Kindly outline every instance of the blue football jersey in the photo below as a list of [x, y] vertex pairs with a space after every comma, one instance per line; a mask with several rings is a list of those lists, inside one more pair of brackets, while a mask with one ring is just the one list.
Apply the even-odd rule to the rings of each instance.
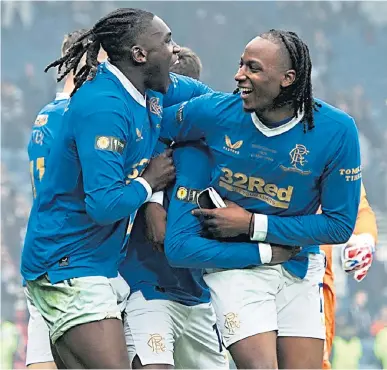
[[[263, 240], [267, 242], [294, 246], [299, 245], [305, 247], [295, 261], [286, 262], [285, 267], [302, 278], [306, 274], [307, 263], [301, 257], [311, 252], [318, 253], [320, 244], [339, 244], [347, 241], [352, 233], [356, 219], [360, 194], [361, 175], [358, 133], [353, 119], [343, 112], [321, 101], [321, 106], [314, 114], [315, 126], [313, 130], [304, 133], [301, 115], [278, 127], [268, 128], [254, 115], [243, 111], [240, 95], [214, 93], [203, 96], [165, 110], [163, 120], [165, 120], [163, 136], [170, 136], [175, 140], [194, 140], [204, 136], [214, 158], [214, 164], [210, 185], [214, 187], [222, 197], [230, 200], [250, 211], [268, 216]], [[182, 236], [179, 244], [173, 246], [181, 256], [180, 267], [191, 266], [189, 258], [185, 258], [184, 253], [191, 253], [184, 249], [188, 239]], [[315, 215], [320, 205], [324, 213]], [[199, 260], [196, 267], [203, 267]]]
[[237, 242], [235, 238], [222, 241], [204, 238], [200, 235], [201, 231], [200, 220], [191, 214], [192, 210], [198, 208], [197, 203], [198, 196], [202, 190], [206, 189], [211, 182], [211, 176], [214, 163], [214, 159], [207, 147], [203, 148], [189, 143], [175, 150], [176, 181], [171, 193], [170, 193], [165, 244], [165, 253], [170, 264], [175, 267], [206, 268], [243, 268], [261, 265], [258, 243]]
[[[145, 230], [143, 213], [143, 208], [141, 208], [133, 226], [126, 257], [118, 270], [131, 287], [131, 293], [140, 290], [146, 299], [161, 299], [172, 300], [188, 306], [209, 302], [210, 298], [210, 293], [202, 277], [202, 269], [174, 268], [170, 266], [164, 254], [154, 250], [152, 244], [148, 242], [145, 236]], [[173, 154], [177, 178], [177, 182], [187, 184], [184, 180], [184, 172], [193, 170], [194, 180], [191, 185], [197, 188], [201, 186], [203, 188], [209, 183], [211, 170], [209, 162], [208, 150], [202, 144], [192, 145], [194, 146], [176, 148]], [[167, 210], [169, 204], [173, 197], [173, 189], [171, 188], [164, 194], [164, 206]], [[158, 153], [166, 149], [164, 144], [158, 143]], [[195, 166], [192, 170], [192, 161], [195, 161]]]
[[[150, 93], [146, 100], [114, 65], [107, 62], [100, 65], [96, 78], [86, 82], [72, 98], [64, 113], [62, 131], [51, 150], [44, 177], [41, 182], [41, 188], [31, 211], [22, 257], [21, 271], [25, 280], [33, 280], [47, 273], [52, 283], [75, 277], [90, 276], [105, 276], [109, 278], [117, 276], [118, 266], [137, 211], [142, 204], [149, 199], [151, 192], [150, 186], [140, 177], [151, 157], [159, 137], [164, 96]], [[171, 75], [172, 83], [165, 97], [166, 105], [194, 97], [206, 86], [192, 80]]]
[[33, 128], [28, 145], [28, 153], [30, 164], [30, 170], [33, 198], [35, 198], [40, 189], [40, 184], [44, 174], [46, 165], [53, 141], [61, 131], [63, 117], [64, 111], [69, 101], [69, 95], [64, 93], [58, 93], [55, 100], [44, 107], [38, 114], [33, 126]]
[[[190, 306], [210, 301], [210, 295], [207, 287], [203, 280], [201, 269], [175, 269], [170, 266], [164, 254], [153, 250], [153, 246], [145, 239], [145, 228], [142, 208], [140, 208], [139, 214], [136, 218], [132, 227], [126, 256], [119, 269], [120, 273], [129, 284], [132, 292], [140, 290], [146, 299], [161, 299], [172, 300]], [[149, 103], [150, 121], [160, 119], [162, 115], [161, 100], [164, 107], [170, 106], [188, 99], [208, 93], [212, 91], [208, 86], [191, 78], [170, 73], [171, 84], [166, 95], [151, 91], [146, 92]], [[203, 153], [204, 148], [202, 146], [186, 151], [184, 156], [180, 148], [174, 151], [174, 160], [178, 177], [182, 166], [187, 167], [195, 156], [190, 151], [197, 153], [197, 164], [202, 157], [202, 165], [205, 169], [209, 160]], [[159, 141], [153, 154], [155, 157], [168, 147]], [[172, 192], [172, 187], [164, 196], [164, 206], [168, 209], [169, 197]], [[204, 185], [209, 183], [205, 171], [202, 175]]]

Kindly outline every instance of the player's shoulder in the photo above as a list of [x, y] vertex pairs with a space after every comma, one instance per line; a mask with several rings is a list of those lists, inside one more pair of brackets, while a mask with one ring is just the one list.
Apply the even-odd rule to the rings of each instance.
[[69, 97], [61, 99], [57, 98], [46, 105], [39, 111], [37, 115], [33, 124], [34, 129], [45, 127], [56, 122], [61, 119], [64, 113], [69, 100]]
[[354, 118], [347, 113], [332, 105], [326, 102], [319, 99], [314, 99], [315, 101], [317, 111], [314, 116], [315, 118], [315, 123], [316, 127], [320, 126], [327, 129], [334, 130], [338, 132], [344, 132], [350, 130], [356, 130], [356, 126]]
[[190, 88], [194, 87], [200, 89], [204, 93], [209, 93], [214, 91], [208, 86], [202, 82], [193, 78], [175, 73], [171, 72], [169, 73], [170, 79], [172, 84], [175, 88], [179, 86], [184, 88], [185, 87]]
[[241, 106], [242, 102], [240, 96], [237, 94], [222, 92], [210, 92], [194, 99], [200, 101], [204, 103], [212, 108], [216, 108], [218, 113], [222, 111], [232, 109], [232, 108]]
[[118, 69], [113, 66], [115, 74], [103, 63], [99, 68], [97, 73], [94, 79], [85, 82], [74, 95], [71, 102], [74, 109], [88, 107], [87, 112], [92, 112], [111, 111], [122, 114], [138, 110], [145, 109], [145, 98], [140, 93]]

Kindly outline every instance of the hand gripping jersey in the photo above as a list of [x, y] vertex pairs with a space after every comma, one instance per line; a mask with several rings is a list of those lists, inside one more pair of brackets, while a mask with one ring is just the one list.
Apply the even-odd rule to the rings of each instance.
[[[151, 157], [159, 136], [163, 102], [163, 96], [145, 99], [116, 67], [107, 62], [101, 65], [94, 80], [86, 82], [73, 97], [64, 115], [63, 130], [52, 148], [40, 191], [31, 211], [22, 258], [21, 273], [26, 280], [33, 280], [47, 273], [52, 283], [75, 277], [92, 276], [103, 276], [111, 278], [116, 276], [126, 233], [130, 228], [137, 210], [152, 194], [148, 184], [140, 177]], [[187, 78], [171, 75], [172, 82], [165, 100], [166, 105], [179, 102], [190, 98], [204, 92], [200, 90], [204, 85]]]
[[[204, 282], [201, 269], [174, 268], [169, 265], [164, 253], [156, 251], [145, 237], [145, 227], [142, 215], [143, 208], [141, 208], [133, 226], [126, 257], [118, 270], [131, 287], [131, 293], [140, 290], [147, 300], [156, 299], [163, 299], [175, 301], [188, 306], [209, 302], [210, 296], [208, 288]], [[184, 181], [184, 174], [188, 170], [193, 172], [194, 181], [191, 186], [204, 188], [209, 182], [211, 170], [207, 148], [197, 143], [189, 147], [183, 146], [175, 149], [173, 154], [177, 177], [177, 182]], [[164, 206], [167, 210], [174, 196], [172, 187], [164, 195]], [[159, 142], [157, 149], [157, 153], [164, 151], [167, 146]], [[195, 166], [191, 167], [194, 160]]]
[[[319, 244], [330, 243], [339, 244], [347, 241], [351, 235], [355, 224], [360, 194], [361, 177], [359, 144], [357, 130], [353, 119], [343, 112], [321, 101], [316, 101], [321, 105], [315, 113], [315, 129], [304, 133], [302, 122], [302, 114], [279, 127], [269, 128], [262, 123], [256, 115], [243, 112], [241, 96], [221, 93], [208, 94], [165, 110], [163, 118], [163, 136], [168, 136], [177, 141], [192, 140], [204, 137], [214, 158], [214, 165], [211, 177], [211, 184], [223, 198], [233, 201], [248, 210], [260, 214], [267, 215], [267, 225], [263, 225], [260, 240], [268, 242], [289, 245], [299, 245], [305, 247], [295, 259], [284, 264], [289, 271], [302, 278], [307, 273], [307, 253], [319, 251]], [[182, 257], [179, 263], [180, 267], [188, 266], [193, 267], [184, 247], [187, 243], [187, 235], [183, 235], [177, 240], [168, 240]], [[317, 210], [321, 203], [323, 214], [316, 215]], [[196, 267], [203, 267], [203, 261], [198, 261]]]

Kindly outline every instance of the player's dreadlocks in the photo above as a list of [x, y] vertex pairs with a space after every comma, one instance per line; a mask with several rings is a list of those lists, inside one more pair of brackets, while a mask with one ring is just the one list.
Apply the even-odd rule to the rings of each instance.
[[87, 29], [79, 29], [65, 35], [64, 38], [62, 45], [61, 52], [61, 54], [63, 57], [70, 48], [82, 35], [88, 31]]
[[[60, 82], [71, 70], [75, 75], [75, 87], [71, 95], [74, 95], [78, 88], [88, 79], [93, 79], [97, 71], [98, 63], [98, 56], [101, 45], [112, 62], [121, 60], [124, 54], [128, 53], [133, 45], [134, 45], [139, 34], [145, 30], [151, 23], [154, 17], [154, 14], [143, 10], [131, 8], [122, 8], [110, 13], [106, 16], [102, 18], [88, 31], [83, 34], [70, 48], [63, 57], [51, 63], [45, 69], [46, 73], [50, 68], [58, 66], [59, 72], [64, 66], [64, 72], [60, 74], [56, 81]], [[86, 52], [86, 64], [76, 73], [77, 67], [83, 56]]]
[[[285, 88], [283, 88], [278, 96], [274, 101], [274, 107], [280, 107], [290, 103], [293, 107], [295, 117], [300, 112], [304, 111], [304, 131], [314, 129], [314, 110], [321, 105], [316, 103], [313, 98], [311, 77], [312, 65], [308, 47], [299, 37], [296, 33], [286, 31], [271, 29], [270, 31], [261, 35], [261, 37], [268, 40], [276, 43], [281, 42], [285, 46], [291, 61], [292, 67], [296, 72], [296, 78], [293, 84]], [[306, 129], [305, 122], [308, 124]]]

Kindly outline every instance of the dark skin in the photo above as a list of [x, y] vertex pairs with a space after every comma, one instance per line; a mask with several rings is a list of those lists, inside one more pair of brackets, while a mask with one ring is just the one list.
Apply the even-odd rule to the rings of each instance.
[[[138, 66], [128, 68], [124, 74], [143, 95], [148, 88], [162, 93], [166, 93], [170, 82], [169, 75], [169, 67], [176, 61], [176, 57], [181, 49], [173, 42], [170, 29], [160, 18], [155, 17], [152, 22], [152, 27], [138, 38], [138, 45], [132, 47], [131, 54], [133, 59], [140, 67], [143, 71], [143, 75], [139, 73]], [[174, 179], [174, 170], [171, 150], [168, 150], [160, 156], [163, 161], [154, 162], [158, 157], [152, 160], [142, 176], [151, 186], [153, 191], [157, 191], [162, 189]], [[135, 356], [131, 365], [135, 369], [163, 369], [174, 368], [169, 365], [161, 364], [152, 364], [143, 366], [138, 356]], [[157, 172], [163, 165], [165, 168], [165, 172], [170, 174], [170, 177], [166, 176], [164, 181], [160, 181], [152, 176], [152, 165]], [[147, 232], [147, 236], [158, 249], [162, 249], [162, 244], [158, 243], [160, 237], [164, 241], [165, 231], [164, 227], [164, 233], [156, 238], [152, 235], [160, 235], [156, 233]], [[159, 212], [155, 219], [164, 224], [165, 217], [161, 218]], [[152, 226], [152, 223], [147, 224]]]
[[[283, 88], [289, 86], [295, 81], [296, 73], [291, 67], [289, 56], [277, 43], [257, 37], [247, 45], [241, 59], [241, 63], [235, 78], [238, 83], [238, 87], [242, 90], [243, 107], [246, 112], [255, 112], [262, 122], [269, 123], [278, 122], [293, 116], [292, 107], [287, 105], [280, 108], [274, 108], [273, 102]], [[295, 369], [299, 368], [320, 369], [322, 365], [324, 341], [319, 339], [294, 337], [277, 337], [276, 332], [268, 332], [249, 337], [237, 342], [229, 348], [238, 368], [274, 368]], [[194, 210], [193, 216], [204, 218], [204, 228], [215, 237], [222, 238], [248, 235], [251, 213], [236, 204], [229, 204], [227, 208]]]
[[[176, 55], [180, 52], [180, 47], [174, 43], [170, 29], [163, 20], [156, 16], [152, 20], [151, 26], [139, 36], [136, 45], [132, 46], [127, 52], [127, 57], [120, 61], [113, 62], [120, 70], [144, 96], [146, 89], [151, 89], [163, 93], [167, 91], [170, 82], [169, 77], [169, 67], [176, 59]], [[133, 60], [135, 63], [128, 63], [128, 60]]]
[[[260, 37], [255, 37], [246, 47], [241, 57], [240, 66], [235, 77], [240, 89], [249, 89], [249, 93], [242, 92], [243, 106], [244, 110], [250, 112], [255, 112], [260, 119], [264, 122], [271, 123], [278, 122], [293, 116], [292, 106], [286, 106], [279, 108], [273, 108], [273, 101], [279, 94], [282, 88], [288, 87], [295, 81], [296, 75], [295, 69], [291, 69], [290, 58], [278, 44]], [[198, 216], [205, 216], [204, 227], [210, 231], [214, 237], [223, 238], [231, 237], [241, 235], [248, 235], [251, 213], [235, 204], [231, 208], [226, 208], [210, 210], [194, 210], [193, 215]]]
[[[104, 320], [78, 325], [65, 332], [55, 344], [55, 357], [58, 368], [115, 368], [126, 369], [130, 368], [129, 359], [121, 321], [116, 319], [104, 319]], [[125, 49], [125, 45], [121, 45], [126, 55], [119, 61], [113, 61], [116, 66], [144, 96], [147, 89], [151, 89], [164, 93], [168, 90], [169, 82], [169, 66], [175, 60], [175, 56], [180, 50], [171, 37], [171, 32], [167, 25], [158, 17], [154, 17], [150, 27], [139, 36], [136, 45]], [[149, 184], [154, 191], [163, 189], [175, 177], [171, 150], [168, 150], [159, 156], [151, 160], [147, 168], [143, 173], [143, 177]], [[155, 364], [156, 368], [162, 368], [162, 364]]]
[[288, 87], [295, 81], [296, 73], [294, 69], [291, 69], [291, 64], [289, 56], [283, 50], [282, 46], [261, 37], [257, 37], [248, 43], [241, 57], [240, 66], [234, 78], [237, 82], [238, 88], [246, 88], [252, 90], [250, 94], [241, 93], [244, 111], [255, 112], [262, 121], [269, 123], [278, 122], [293, 116], [292, 106], [285, 106], [281, 108], [273, 108], [273, 101], [279, 94], [282, 88]]
[[[130, 48], [128, 52], [128, 56], [121, 61], [116, 61], [115, 64], [120, 70], [143, 95], [147, 89], [166, 93], [170, 82], [169, 73], [170, 65], [174, 63], [181, 48], [173, 42], [171, 31], [162, 19], [156, 16], [152, 20], [151, 26], [143, 33], [138, 38], [136, 45]], [[153, 191], [161, 190], [169, 183], [174, 180], [175, 174], [172, 158], [172, 151], [168, 150], [159, 156], [151, 160], [142, 177], [149, 183]], [[132, 60], [136, 63], [128, 63], [128, 60]]]

